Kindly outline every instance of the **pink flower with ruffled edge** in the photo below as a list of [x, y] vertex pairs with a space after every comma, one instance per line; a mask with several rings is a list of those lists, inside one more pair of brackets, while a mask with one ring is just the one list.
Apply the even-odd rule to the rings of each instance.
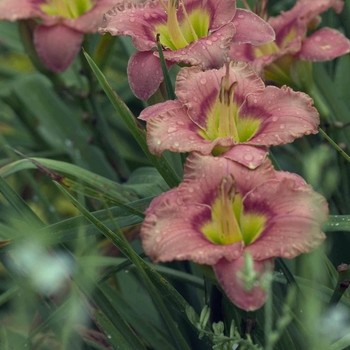
[[259, 285], [247, 290], [240, 273], [243, 266], [245, 253], [249, 253], [254, 262], [254, 272], [263, 274], [273, 267], [273, 257], [291, 258], [317, 248], [325, 238], [320, 226], [327, 220], [328, 208], [325, 198], [318, 194], [297, 175], [286, 172], [278, 172], [274, 170], [269, 160], [265, 160], [258, 169], [252, 170], [228, 159], [202, 155], [194, 152], [188, 157], [185, 167], [184, 180], [179, 186], [155, 198], [146, 212], [146, 217], [141, 228], [141, 235], [144, 251], [155, 263], [177, 260], [191, 260], [199, 264], [211, 265], [220, 284], [229, 298], [242, 309], [251, 310], [259, 308], [266, 301], [266, 292]]
[[227, 58], [227, 54], [232, 43], [240, 44], [245, 43], [256, 45], [274, 40], [274, 32], [268, 24], [252, 12], [241, 9], [236, 9], [236, 0], [185, 0], [180, 2], [173, 0], [159, 0], [149, 1], [139, 4], [133, 4], [128, 1], [119, 4], [105, 15], [105, 23], [99, 31], [102, 34], [109, 32], [113, 35], [126, 35], [131, 36], [135, 47], [138, 51], [130, 59], [128, 67], [128, 75], [131, 88], [136, 96], [146, 101], [156, 90], [164, 79], [157, 51], [152, 50], [157, 47], [156, 34], [160, 33], [160, 42], [164, 48], [164, 56], [169, 66], [175, 63], [182, 63], [207, 69], [221, 67]]
[[86, 1], [74, 0], [67, 2], [63, 0], [2, 0], [0, 3], [0, 20], [6, 20], [15, 21], [21, 19], [27, 19], [31, 18], [40, 20], [34, 31], [34, 44], [39, 57], [48, 69], [55, 72], [64, 72], [72, 63], [80, 50], [85, 33], [95, 33], [102, 22], [103, 14], [115, 4], [117, 0], [90, 0]]
[[278, 145], [288, 143], [301, 136], [318, 132], [319, 116], [317, 110], [312, 106], [313, 102], [309, 96], [300, 92], [295, 92], [287, 87], [278, 88], [271, 86], [265, 87], [263, 82], [254, 71], [249, 64], [241, 62], [232, 62], [221, 69], [202, 72], [198, 67], [184, 68], [180, 71], [177, 77], [175, 90], [178, 100], [165, 102], [147, 108], [140, 114], [139, 118], [147, 121], [147, 141], [150, 151], [155, 154], [160, 154], [165, 150], [170, 150], [174, 152], [188, 152], [197, 151], [203, 154], [215, 154], [230, 158], [252, 168], [259, 166], [265, 157], [267, 152], [266, 146]]
[[[255, 47], [248, 44], [232, 46], [229, 55], [231, 59], [242, 61], [250, 62], [259, 75], [265, 75], [265, 79], [276, 82], [280, 84], [294, 84], [290, 79], [290, 63], [296, 60], [302, 60], [315, 62], [331, 60], [335, 58], [350, 52], [350, 41], [342, 34], [337, 30], [325, 27], [318, 30], [307, 37], [307, 30], [314, 29], [318, 25], [320, 20], [318, 16], [332, 7], [339, 14], [342, 10], [344, 5], [342, 0], [298, 0], [295, 5], [290, 11], [282, 12], [280, 16], [268, 18], [268, 22], [276, 32], [276, 42], [265, 44]], [[262, 15], [263, 18], [267, 18], [267, 15]]]

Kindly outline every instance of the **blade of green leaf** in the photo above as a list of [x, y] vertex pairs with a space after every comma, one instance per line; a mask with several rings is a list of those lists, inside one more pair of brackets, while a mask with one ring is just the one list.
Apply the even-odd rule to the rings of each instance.
[[126, 203], [137, 199], [137, 196], [130, 188], [128, 189], [121, 185], [113, 181], [72, 164], [54, 160], [39, 158], [32, 158], [30, 159], [24, 159], [7, 165], [0, 169], [0, 175], [6, 177], [21, 170], [28, 169], [34, 169], [38, 168], [52, 177], [58, 174], [50, 174], [45, 168], [53, 171], [64, 177], [58, 180], [66, 186], [66, 187], [89, 196], [100, 199], [103, 198], [116, 203], [136, 215], [143, 217], [143, 213], [128, 207]]
[[4, 179], [0, 175], [0, 191], [9, 203], [14, 210], [19, 214], [24, 221], [36, 227], [43, 227], [44, 225], [43, 223], [22, 198], [10, 187]]
[[333, 232], [346, 231], [350, 232], [350, 215], [330, 215], [327, 222], [322, 226], [322, 229], [326, 232]]
[[179, 177], [164, 157], [158, 157], [150, 153], [146, 141], [146, 132], [137, 124], [136, 119], [129, 109], [112, 88], [103, 74], [88, 54], [85, 51], [84, 54], [90, 66], [115, 109], [121, 117], [126, 125], [137, 141], [149, 159], [165, 180], [170, 187], [176, 187], [181, 181]]
[[[117, 246], [120, 251], [134, 263], [143, 278], [146, 285], [150, 292], [150, 294], [155, 300], [156, 305], [158, 306], [170, 331], [173, 336], [174, 343], [177, 344], [178, 348], [182, 350], [189, 349], [181, 334], [177, 328], [167, 309], [160, 298], [159, 296], [163, 293], [158, 294], [159, 290], [148, 280], [148, 277], [145, 278], [145, 274], [149, 275], [150, 270], [147, 264], [136, 254], [125, 240], [118, 227], [116, 229], [121, 234], [116, 234], [110, 230], [93, 216], [85, 208], [81, 206], [79, 202], [68, 193], [60, 184], [56, 183], [58, 187], [63, 193], [78, 209], [92, 223], [113, 243]], [[151, 272], [158, 280], [160, 276], [153, 271]]]
[[161, 64], [162, 69], [164, 78], [164, 80], [166, 87], [167, 95], [169, 99], [174, 100], [176, 99], [169, 74], [168, 71], [163, 52], [161, 43], [160, 42], [159, 37], [160, 39], [160, 34], [157, 34], [156, 38], [157, 42], [157, 47]]
[[99, 287], [109, 299], [111, 303], [123, 316], [132, 327], [155, 349], [161, 349], [174, 350], [175, 348], [170, 344], [166, 338], [166, 335], [162, 333], [152, 321], [144, 322], [144, 315], [140, 314], [137, 308], [127, 302], [119, 292], [115, 290], [113, 290], [109, 285], [103, 284]]

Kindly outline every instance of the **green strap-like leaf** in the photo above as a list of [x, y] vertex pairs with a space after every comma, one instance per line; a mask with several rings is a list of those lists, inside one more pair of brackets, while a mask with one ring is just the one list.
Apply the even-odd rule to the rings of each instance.
[[115, 109], [123, 120], [126, 125], [135, 138], [146, 155], [170, 187], [175, 187], [179, 184], [181, 180], [174, 170], [166, 160], [164, 157], [158, 157], [150, 153], [146, 141], [146, 133], [136, 121], [135, 117], [129, 109], [112, 88], [103, 74], [88, 54], [84, 52], [86, 58], [91, 68], [96, 76], [102, 87]]
[[14, 210], [19, 214], [24, 221], [36, 227], [43, 227], [44, 224], [21, 197], [10, 187], [4, 179], [0, 175], [0, 191], [9, 203]]

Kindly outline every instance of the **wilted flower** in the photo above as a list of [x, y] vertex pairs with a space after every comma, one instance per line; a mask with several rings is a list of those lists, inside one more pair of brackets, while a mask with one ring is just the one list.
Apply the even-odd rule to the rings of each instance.
[[[242, 45], [232, 45], [229, 55], [231, 59], [250, 62], [258, 73], [264, 76], [266, 80], [275, 82], [280, 85], [287, 84], [291, 85], [294, 83], [290, 76], [297, 73], [289, 71], [294, 68], [290, 66], [298, 60], [313, 61], [327, 61], [350, 52], [350, 41], [342, 34], [337, 30], [325, 27], [318, 30], [307, 37], [308, 30], [314, 30], [320, 22], [319, 15], [332, 7], [338, 13], [342, 12], [343, 4], [343, 0], [298, 0], [295, 5], [290, 11], [282, 12], [280, 16], [268, 18], [268, 22], [276, 32], [276, 41], [255, 47], [248, 44]], [[262, 18], [267, 19], [267, 13], [261, 13]]]
[[32, 18], [39, 21], [34, 31], [34, 35], [33, 39], [37, 54], [44, 64], [51, 70], [55, 72], [61, 72], [67, 69], [74, 60], [80, 49], [84, 37], [84, 33], [96, 32], [98, 27], [102, 22], [102, 14], [115, 5], [116, 0], [0, 0], [0, 19], [13, 21]]
[[156, 262], [165, 262], [175, 260], [191, 260], [200, 264], [212, 265], [218, 280], [228, 297], [238, 306], [247, 310], [258, 309], [266, 300], [266, 291], [258, 284], [249, 287], [242, 275], [242, 269], [247, 268], [244, 263], [244, 256], [248, 254], [252, 258], [251, 268], [255, 275], [263, 275], [272, 269], [274, 257], [292, 258], [302, 253], [311, 251], [320, 245], [326, 236], [321, 231], [321, 225], [327, 220], [328, 210], [326, 200], [318, 194], [297, 175], [285, 172], [276, 172], [267, 159], [256, 170], [251, 170], [231, 160], [194, 153], [189, 156], [185, 166], [184, 183], [156, 198], [146, 212], [146, 217], [141, 229], [142, 242], [145, 253]]
[[278, 88], [271, 86], [265, 87], [264, 83], [256, 74], [249, 64], [241, 62], [233, 62], [218, 70], [210, 70], [203, 72], [197, 67], [183, 68], [178, 75], [175, 90], [178, 100], [174, 101], [169, 101], [146, 108], [140, 115], [140, 119], [147, 120], [147, 140], [149, 148], [152, 153], [159, 154], [166, 150], [177, 152], [186, 152], [197, 151], [203, 154], [220, 154], [242, 163], [251, 168], [258, 166], [263, 160], [267, 152], [265, 148], [256, 148], [256, 146], [268, 146], [288, 143], [306, 134], [317, 133], [317, 127], [319, 123], [319, 116], [310, 97], [303, 93], [293, 91], [287, 87]]
[[180, 62], [205, 69], [221, 67], [225, 61], [231, 44], [249, 43], [255, 45], [268, 42], [274, 39], [274, 33], [270, 26], [254, 13], [241, 9], [236, 9], [236, 0], [157, 0], [153, 1], [149, 0], [140, 4], [133, 4], [127, 1], [121, 3], [105, 14], [105, 22], [100, 31], [101, 35], [108, 32], [114, 35], [127, 35], [132, 37], [134, 45], [139, 52], [135, 53], [129, 60], [128, 73], [130, 85], [136, 96], [142, 99], [147, 99], [154, 93], [163, 79], [161, 66], [157, 51], [151, 51], [157, 46], [156, 37], [160, 33], [160, 42], [164, 48], [164, 56], [169, 66]]

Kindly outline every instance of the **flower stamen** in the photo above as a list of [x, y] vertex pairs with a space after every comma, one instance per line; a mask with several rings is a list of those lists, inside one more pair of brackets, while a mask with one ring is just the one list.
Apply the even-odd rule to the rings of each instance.
[[180, 2], [184, 16], [188, 24], [192, 34], [194, 40], [198, 40], [198, 38], [197, 34], [194, 29], [192, 24], [185, 7], [184, 4], [184, 0], [180, 1]]
[[223, 137], [233, 136], [235, 141], [239, 142], [239, 136], [237, 128], [237, 109], [234, 102], [234, 90], [237, 85], [237, 81], [230, 84], [229, 77], [229, 65], [227, 62], [226, 67], [226, 75], [222, 78], [219, 95], [219, 99], [221, 106], [221, 114], [219, 117], [219, 124], [218, 131], [220, 136]]

